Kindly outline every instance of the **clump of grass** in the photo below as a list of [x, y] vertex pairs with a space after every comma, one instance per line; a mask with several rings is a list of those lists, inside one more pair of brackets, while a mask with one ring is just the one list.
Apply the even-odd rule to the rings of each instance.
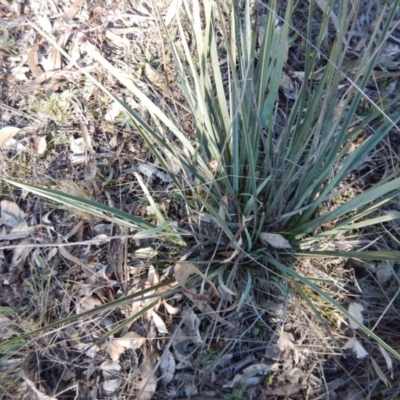
[[[170, 175], [187, 217], [184, 224], [189, 224], [193, 232], [216, 232], [218, 239], [207, 245], [215, 252], [230, 249], [230, 257], [223, 263], [214, 262], [212, 273], [225, 291], [238, 299], [238, 308], [244, 303], [251, 290], [255, 266], [269, 270], [271, 275], [290, 279], [301, 295], [311, 304], [306, 291], [300, 289], [301, 283], [349, 319], [359, 324], [359, 328], [399, 359], [399, 354], [376, 334], [360, 323], [310, 278], [299, 273], [293, 268], [296, 257], [355, 257], [360, 259], [395, 260], [399, 252], [383, 251], [370, 252], [351, 245], [352, 251], [324, 251], [319, 246], [333, 241], [339, 233], [345, 242], [348, 235], [361, 234], [363, 229], [400, 218], [400, 212], [383, 213], [383, 208], [400, 195], [400, 179], [396, 170], [389, 170], [383, 178], [364, 191], [357, 191], [353, 183], [351, 197], [340, 197], [348, 178], [387, 135], [400, 119], [400, 112], [386, 114], [400, 97], [392, 99], [382, 108], [373, 103], [367, 115], [358, 115], [359, 106], [372, 73], [378, 52], [392, 23], [398, 0], [383, 12], [359, 65], [358, 73], [351, 81], [342, 73], [347, 34], [357, 15], [350, 1], [342, 1], [338, 10], [339, 24], [330, 54], [325, 57], [320, 51], [334, 2], [327, 4], [320, 30], [316, 38], [311, 31], [314, 2], [310, 2], [308, 38], [304, 38], [304, 69], [301, 83], [290, 107], [282, 110], [280, 85], [289, 50], [294, 2], [287, 0], [284, 16], [280, 16], [277, 2], [273, 1], [259, 11], [263, 14], [261, 29], [256, 26], [257, 13], [249, 0], [227, 11], [219, 2], [204, 1], [202, 10], [198, 1], [194, 0], [191, 5], [183, 3], [196, 51], [192, 50], [179, 17], [175, 36], [163, 28], [169, 41], [181, 89], [185, 95], [195, 126], [195, 137], [191, 140], [180, 128], [173, 116], [159, 107], [133, 83], [129, 81], [129, 89], [147, 107], [152, 119], [152, 126], [145, 122], [138, 113], [121, 103], [160, 164]], [[158, 228], [144, 220], [72, 195], [16, 183], [44, 196], [163, 239], [172, 233], [179, 236], [179, 230], [157, 211]], [[114, 68], [109, 70], [126, 85], [126, 77]], [[352, 143], [364, 134], [366, 138], [353, 150]], [[372, 122], [376, 128], [372, 136], [365, 135]], [[234, 281], [243, 281], [241, 290], [235, 291]], [[150, 194], [146, 193], [148, 200], [157, 209]], [[174, 154], [174, 167], [170, 162]]]
[[72, 106], [72, 100], [73, 96], [71, 92], [66, 90], [61, 93], [53, 93], [48, 97], [44, 95], [37, 95], [33, 100], [31, 107], [30, 112], [38, 118], [45, 121], [52, 121], [56, 124], [60, 126], [64, 126], [71, 118], [73, 109]]
[[0, 36], [0, 51], [2, 51], [10, 55], [17, 55], [18, 53], [18, 47], [14, 39], [9, 33], [6, 28], [3, 27]]

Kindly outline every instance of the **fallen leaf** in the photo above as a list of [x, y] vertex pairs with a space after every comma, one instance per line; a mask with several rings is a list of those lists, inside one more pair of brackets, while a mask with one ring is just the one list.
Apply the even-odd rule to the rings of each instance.
[[280, 83], [280, 88], [283, 92], [287, 98], [294, 100], [297, 98], [298, 94], [298, 89], [295, 84], [294, 78], [290, 77], [285, 71], [282, 71], [282, 75]]
[[[62, 60], [60, 51], [55, 47], [53, 47], [50, 51], [47, 58], [47, 63], [42, 63], [43, 68], [47, 71], [60, 70], [62, 65]], [[57, 43], [59, 47], [63, 48], [63, 47], [66, 43], [70, 35], [70, 33], [66, 34], [62, 34], [57, 40]], [[44, 61], [44, 56], [43, 59]]]
[[145, 343], [146, 339], [140, 335], [135, 332], [131, 331], [129, 331], [124, 335], [118, 338], [114, 338], [112, 341], [121, 345], [125, 348], [134, 350], [138, 349]]
[[47, 145], [46, 137], [45, 136], [41, 136], [38, 141], [37, 152], [38, 155], [42, 155], [46, 151]]
[[7, 126], [0, 129], [0, 148], [1, 148], [6, 145], [6, 143], [16, 135], [20, 130], [20, 128], [9, 126]]
[[189, 345], [191, 345], [191, 340], [182, 329], [178, 326], [176, 326], [173, 335], [174, 340], [172, 344], [173, 350], [174, 355], [177, 362], [176, 368], [177, 370], [185, 368], [193, 368], [192, 362], [193, 360], [192, 353], [189, 348]]
[[188, 307], [183, 310], [182, 314], [182, 318], [184, 326], [184, 330], [186, 335], [191, 338], [191, 341], [197, 346], [203, 345], [203, 340], [199, 331], [200, 325], [200, 320], [191, 307]]
[[153, 321], [156, 327], [159, 334], [169, 334], [169, 333], [164, 322], [158, 314], [154, 311], [152, 311], [152, 315]]
[[52, 24], [49, 18], [45, 15], [37, 15], [36, 18], [39, 25], [46, 33], [51, 33], [52, 29]]
[[162, 356], [162, 359], [160, 364], [160, 368], [162, 376], [161, 377], [165, 385], [171, 382], [174, 377], [175, 371], [175, 360], [170, 350], [165, 350]]
[[392, 376], [391, 377], [393, 380], [393, 373], [392, 368], [393, 370], [393, 365], [391, 357], [389, 355], [385, 349], [379, 344], [379, 348], [386, 362], [388, 370], [391, 371], [392, 371]]
[[120, 371], [122, 367], [121, 366], [118, 362], [109, 360], [107, 360], [100, 364], [100, 368], [103, 372], [103, 376], [106, 378], [112, 375], [111, 372], [116, 371]]
[[171, 177], [169, 175], [162, 172], [157, 168], [156, 167], [149, 164], [147, 164], [140, 163], [137, 167], [139, 171], [145, 175], [149, 178], [156, 177], [164, 182], [166, 182], [170, 183], [173, 181]]
[[122, 378], [116, 378], [118, 379], [113, 379], [107, 380], [102, 383], [102, 390], [108, 395], [112, 394], [113, 393], [121, 386], [122, 382]]
[[156, 360], [154, 353], [147, 351], [144, 355], [143, 360], [139, 368], [139, 374], [141, 378], [141, 382], [139, 383], [140, 389], [139, 393], [137, 394], [136, 399], [145, 400], [151, 400], [153, 397], [156, 390], [157, 384], [157, 377], [155, 372]]
[[257, 363], [259, 364], [254, 364], [244, 369], [241, 373], [236, 375], [232, 381], [224, 385], [224, 388], [232, 388], [239, 385], [247, 387], [257, 385], [263, 378], [262, 376], [268, 375], [272, 371], [277, 371], [279, 368], [278, 363], [269, 364], [261, 363]]
[[2, 223], [10, 227], [14, 227], [20, 224], [25, 222], [24, 217], [25, 219], [25, 214], [19, 206], [15, 203], [11, 201], [7, 200], [2, 200], [0, 204], [1, 209], [0, 218]]
[[13, 256], [10, 265], [10, 272], [13, 268], [24, 265], [26, 259], [33, 249], [32, 247], [28, 247], [24, 245], [29, 244], [33, 244], [36, 242], [32, 239], [28, 238], [23, 240], [19, 243], [19, 247], [14, 250]]
[[103, 304], [102, 303], [97, 297], [91, 296], [86, 296], [82, 298], [81, 298], [79, 303], [76, 309], [76, 313], [79, 314], [83, 312], [91, 310]]
[[106, 38], [113, 42], [116, 46], [129, 48], [130, 46], [130, 41], [125, 36], [117, 35], [116, 33], [109, 29], [106, 29], [105, 34]]
[[365, 358], [368, 354], [368, 353], [364, 348], [360, 342], [354, 337], [350, 339], [349, 339], [345, 345], [344, 345], [343, 349], [351, 349], [355, 352], [358, 359], [360, 359]]
[[193, 264], [189, 262], [183, 261], [179, 261], [181, 262], [176, 263], [174, 269], [175, 278], [179, 285], [185, 288], [188, 279], [190, 275], [195, 274], [199, 276], [207, 282], [213, 289], [215, 294], [219, 297], [219, 293], [214, 284], [209, 278], [205, 275]]
[[68, 64], [65, 68], [66, 70], [70, 70], [74, 67], [76, 62], [81, 58], [80, 48], [80, 44], [79, 40], [76, 36], [69, 47], [69, 54], [71, 58], [71, 59]]
[[90, 135], [87, 127], [81, 120], [80, 123], [80, 127], [82, 135], [85, 145], [86, 150], [88, 151], [90, 155], [94, 155], [95, 153], [95, 152], [92, 146], [91, 136]]
[[[364, 308], [361, 304], [354, 302], [349, 304], [348, 310], [349, 314], [355, 318], [361, 324], [363, 323], [363, 319], [362, 312]], [[359, 329], [359, 324], [358, 324], [352, 320], [349, 320], [349, 324], [351, 328], [355, 329]]]
[[[283, 396], [286, 398], [288, 398], [293, 395], [298, 393], [302, 388], [300, 385], [287, 384], [276, 388], [270, 389], [265, 390], [264, 393], [268, 396]], [[269, 398], [271, 397], [266, 397]]]
[[168, 303], [166, 302], [162, 303], [164, 304], [166, 310], [169, 314], [174, 315], [178, 313], [179, 312], [179, 308], [178, 307], [174, 307]]
[[116, 363], [119, 359], [120, 355], [124, 353], [125, 349], [121, 344], [113, 340], [107, 342], [105, 347], [107, 352], [110, 356], [112, 361]]
[[74, 345], [74, 348], [78, 349], [85, 353], [89, 358], [94, 358], [97, 354], [99, 352], [100, 348], [98, 345], [94, 345], [90, 343], [83, 343], [81, 342]]
[[109, 122], [114, 122], [115, 120], [120, 114], [125, 112], [124, 108], [123, 107], [119, 102], [115, 101], [110, 105], [105, 115], [104, 119]]
[[85, 0], [75, 0], [72, 4], [65, 12], [62, 16], [63, 20], [67, 22], [73, 19], [76, 15], [77, 14], [81, 7], [85, 2]]
[[150, 285], [153, 286], [159, 283], [159, 278], [157, 273], [153, 265], [150, 265], [149, 269], [148, 270], [148, 276], [147, 280]]
[[160, 72], [154, 68], [148, 63], [146, 63], [145, 66], [145, 74], [147, 78], [148, 78], [150, 82], [158, 86], [162, 86], [166, 84], [166, 79], [165, 74]]
[[166, 15], [164, 19], [165, 25], [167, 27], [169, 26], [173, 19], [178, 13], [180, 9], [182, 4], [182, 0], [172, 0], [168, 8]]
[[86, 148], [84, 139], [81, 136], [80, 138], [74, 139], [72, 138], [70, 142], [70, 148], [73, 154], [84, 154], [85, 152], [85, 148]]
[[287, 248], [291, 248], [291, 246], [287, 239], [285, 239], [282, 235], [278, 234], [262, 232], [261, 231], [260, 238], [264, 244], [265, 245], [269, 245], [275, 248], [282, 249]]
[[181, 382], [183, 382], [185, 386], [184, 387], [185, 395], [188, 397], [195, 396], [199, 393], [197, 387], [195, 383], [195, 376], [190, 374], [184, 373], [180, 373], [175, 376], [176, 381]]
[[391, 387], [391, 386], [390, 382], [381, 369], [372, 356], [370, 358], [373, 366], [377, 374], [381, 380], [385, 383], [386, 387]]
[[379, 284], [383, 285], [384, 284], [393, 276], [394, 272], [393, 267], [391, 262], [387, 261], [384, 261], [379, 263], [376, 267], [376, 276], [379, 283]]
[[233, 329], [235, 328], [235, 325], [221, 317], [220, 317], [219, 313], [214, 310], [213, 309], [208, 303], [208, 299], [203, 296], [199, 296], [195, 293], [193, 293], [189, 291], [185, 291], [184, 293], [186, 297], [188, 297], [197, 308], [202, 312], [204, 316], [207, 316], [215, 320], [220, 323], [229, 327]]
[[27, 62], [33, 76], [36, 77], [40, 76], [43, 72], [39, 67], [38, 54], [38, 47], [36, 44], [29, 50], [28, 55]]
[[289, 332], [283, 331], [283, 329], [277, 343], [278, 348], [282, 351], [286, 351], [287, 349], [294, 350], [295, 350], [294, 338], [292, 334]]
[[39, 391], [36, 387], [35, 383], [30, 380], [30, 379], [23, 375], [23, 377], [28, 386], [35, 394], [35, 398], [38, 400], [59, 400], [55, 397], [52, 397], [45, 394]]

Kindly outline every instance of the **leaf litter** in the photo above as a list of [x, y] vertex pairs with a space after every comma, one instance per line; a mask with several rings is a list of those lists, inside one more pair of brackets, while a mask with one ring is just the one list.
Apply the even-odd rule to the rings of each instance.
[[[250, 305], [253, 298], [266, 296], [281, 304], [282, 297], [253, 288], [241, 312], [224, 314], [218, 305], [221, 289], [192, 263], [178, 262], [175, 266], [176, 279], [182, 290], [126, 327], [129, 331], [116, 334], [100, 347], [94, 343], [117, 323], [136, 314], [150, 304], [150, 296], [158, 293], [150, 291], [140, 299], [109, 314], [102, 312], [88, 320], [72, 324], [70, 329], [45, 337], [36, 344], [43, 347], [43, 358], [38, 360], [36, 376], [24, 377], [27, 387], [40, 398], [57, 398], [58, 392], [48, 382], [62, 382], [60, 376], [39, 377], [48, 367], [44, 356], [51, 340], [67, 352], [70, 347], [80, 352], [71, 358], [59, 358], [54, 365], [72, 364], [78, 359], [85, 370], [85, 375], [76, 368], [75, 378], [63, 377], [71, 386], [69, 396], [81, 393], [81, 398], [92, 398], [82, 380], [83, 376], [108, 397], [118, 398], [122, 391], [140, 393], [141, 398], [165, 398], [173, 389], [177, 395], [193, 396], [204, 392], [213, 396], [229, 395], [242, 386], [257, 399], [261, 396], [301, 396], [302, 390], [318, 391], [320, 383], [306, 381], [307, 374], [326, 375], [327, 370], [310, 367], [310, 348], [321, 354], [327, 351], [338, 358], [336, 346], [308, 330], [313, 326], [323, 328], [300, 307], [295, 298], [287, 300], [288, 316], [276, 315], [267, 302], [256, 314]], [[82, 165], [88, 162], [86, 157], [77, 158], [87, 152], [97, 160], [96, 169], [103, 180], [120, 178], [112, 195], [121, 208], [126, 207], [130, 196], [124, 196], [124, 184], [134, 177], [128, 173], [125, 182], [120, 186], [124, 171], [131, 170], [131, 158], [142, 160], [135, 167], [151, 179], [151, 187], [162, 194], [171, 179], [148, 159], [145, 146], [139, 138], [132, 139], [116, 103], [103, 104], [96, 91], [85, 79], [85, 70], [102, 74], [109, 45], [116, 61], [113, 71], [117, 74], [123, 71], [122, 79], [133, 77], [131, 65], [138, 66], [135, 58], [126, 59], [126, 54], [152, 55], [137, 70], [144, 66], [143, 77], [163, 91], [170, 77], [159, 60], [163, 59], [156, 24], [123, 2], [127, 16], [116, 7], [106, 8], [94, 1], [92, 5], [79, 1], [58, 3], [57, 9], [45, 2], [33, 2], [29, 11], [39, 28], [54, 39], [56, 46], [27, 25], [13, 30], [21, 42], [21, 57], [9, 61], [14, 79], [20, 83], [23, 94], [16, 94], [16, 101], [29, 112], [29, 95], [50, 97], [71, 85], [83, 84], [87, 92], [73, 101], [84, 105], [90, 121], [84, 127], [74, 108], [70, 111], [68, 128], [57, 126], [52, 118], [34, 123], [46, 134], [38, 138], [37, 154], [46, 159], [47, 167], [40, 166], [37, 176], [47, 176], [55, 182], [71, 179], [89, 196], [104, 200], [103, 186], [88, 190]], [[1, 331], [1, 341], [17, 334], [13, 324], [25, 318], [24, 329], [31, 330], [30, 321], [39, 321], [39, 312], [44, 323], [50, 323], [59, 317], [94, 309], [121, 295], [121, 288], [113, 273], [108, 272], [104, 255], [108, 250], [108, 232], [95, 244], [74, 245], [67, 248], [59, 245], [85, 242], [97, 237], [90, 222], [68, 238], [68, 233], [80, 220], [57, 210], [44, 221], [42, 211], [34, 210], [36, 199], [17, 192], [18, 202], [9, 197], [1, 202], [1, 247], [19, 246], [1, 250], [1, 260], [7, 267], [2, 270], [1, 281], [3, 285], [2, 304], [27, 303], [27, 298], [36, 300], [35, 307], [26, 305], [27, 310], [19, 316], [1, 320], [8, 333]], [[145, 251], [142, 263], [129, 265], [130, 295], [166, 279]], [[36, 139], [20, 140], [20, 125], [31, 125], [15, 115], [9, 120], [16, 124], [0, 129], [0, 147], [11, 155], [10, 139], [15, 148], [26, 151]], [[389, 285], [396, 274], [396, 265], [377, 264], [375, 275], [379, 285]], [[291, 249], [290, 244], [282, 235], [266, 232], [261, 235], [267, 246], [276, 249]], [[358, 359], [368, 358], [364, 341], [359, 336], [349, 339], [343, 348], [352, 350]], [[147, 248], [163, 253], [157, 241], [139, 242], [130, 239], [131, 254]], [[181, 6], [181, 1], [174, 1], [164, 8], [166, 24], [172, 26]], [[282, 76], [281, 89], [289, 99], [296, 97], [295, 85], [289, 73]], [[199, 278], [212, 289], [205, 293], [188, 283], [190, 277]], [[363, 324], [363, 311], [355, 301], [348, 311]], [[387, 369], [393, 374], [397, 364], [379, 347]], [[386, 386], [390, 384], [375, 359], [371, 358], [375, 370]], [[140, 99], [126, 98], [127, 102], [145, 115]], [[97, 30], [88, 38], [82, 28], [94, 23]], [[37, 301], [43, 288], [35, 287], [37, 281], [44, 284], [46, 301]], [[389, 50], [380, 57], [379, 63], [392, 62]], [[134, 379], [125, 387], [131, 370], [126, 365], [136, 368]], [[336, 9], [328, 15], [337, 30]], [[204, 370], [206, 385], [195, 373]], [[85, 45], [87, 39], [94, 40], [97, 46]], [[106, 121], [100, 127], [92, 117]], [[66, 51], [73, 61], [65, 59], [61, 50]], [[120, 85], [108, 76], [110, 86]], [[312, 325], [301, 325], [305, 316]], [[359, 325], [349, 320], [350, 327], [357, 329]], [[95, 136], [87, 132], [95, 124]], [[143, 212], [139, 201], [136, 213]], [[80, 390], [72, 388], [76, 381]], [[44, 243], [55, 247], [40, 247]], [[337, 397], [343, 393], [337, 388]], [[101, 18], [108, 22], [102, 26]], [[170, 349], [165, 345], [171, 340]]]

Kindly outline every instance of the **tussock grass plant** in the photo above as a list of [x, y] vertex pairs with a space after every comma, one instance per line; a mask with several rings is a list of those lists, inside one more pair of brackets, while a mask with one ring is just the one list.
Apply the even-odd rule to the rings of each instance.
[[[211, 274], [227, 292], [237, 297], [238, 308], [245, 302], [257, 269], [243, 271], [240, 266], [249, 262], [261, 268], [268, 268], [277, 276], [284, 276], [299, 285], [306, 285], [350, 319], [359, 324], [360, 329], [400, 359], [396, 351], [347, 312], [344, 308], [309, 279], [292, 268], [297, 257], [352, 257], [368, 260], [397, 260], [400, 253], [384, 250], [367, 251], [351, 244], [350, 251], [332, 251], [330, 246], [338, 236], [343, 243], [348, 236], [359, 237], [367, 230], [370, 236], [377, 224], [388, 223], [400, 217], [397, 211], [383, 212], [384, 208], [400, 195], [400, 179], [395, 169], [388, 171], [382, 179], [363, 190], [357, 190], [357, 179], [349, 179], [400, 120], [400, 112], [388, 114], [387, 110], [400, 100], [399, 96], [378, 106], [367, 98], [371, 105], [366, 115], [359, 114], [359, 103], [366, 100], [365, 89], [370, 79], [381, 46], [389, 32], [398, 0], [390, 3], [382, 13], [352, 80], [342, 72], [350, 44], [349, 33], [356, 18], [357, 7], [349, 1], [342, 1], [337, 11], [339, 23], [329, 55], [321, 52], [334, 2], [328, 2], [318, 35], [311, 31], [313, 24], [314, 2], [309, 2], [308, 30], [307, 37], [303, 37], [304, 63], [301, 80], [293, 99], [283, 100], [280, 86], [284, 69], [290, 54], [290, 44], [298, 34], [290, 27], [295, 2], [288, 0], [282, 14], [276, 0], [263, 5], [245, 1], [238, 5], [203, 0], [202, 8], [197, 0], [182, 2], [187, 19], [176, 19], [176, 28], [173, 35], [160, 23], [170, 45], [179, 84], [187, 102], [185, 110], [191, 113], [196, 132], [183, 132], [169, 108], [156, 103], [133, 82], [129, 81], [129, 88], [151, 115], [152, 125], [147, 124], [139, 114], [120, 101], [161, 166], [171, 177], [187, 217], [179, 226], [165, 218], [147, 193], [148, 200], [156, 211], [158, 225], [82, 198], [17, 182], [13, 183], [43, 196], [135, 229], [143, 236], [148, 235], [183, 245], [182, 229], [190, 230], [193, 235], [208, 232], [215, 251], [231, 249], [230, 258], [215, 266]], [[233, 282], [240, 273], [245, 281], [243, 290], [237, 291]], [[127, 80], [110, 67], [110, 71], [123, 83]], [[341, 196], [346, 189], [352, 192], [350, 197]], [[112, 93], [104, 89], [110, 96], [119, 101]], [[291, 106], [281, 106], [285, 100]], [[375, 131], [369, 134], [372, 123]]]

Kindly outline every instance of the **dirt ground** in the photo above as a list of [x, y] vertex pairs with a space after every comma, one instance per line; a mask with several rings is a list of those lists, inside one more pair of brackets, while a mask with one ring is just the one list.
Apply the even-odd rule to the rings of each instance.
[[[194, 242], [189, 250], [148, 238], [132, 240], [132, 230], [81, 211], [72, 210], [2, 181], [0, 188], [0, 341], [20, 338], [6, 349], [0, 348], [0, 398], [5, 399], [252, 399], [386, 399], [399, 397], [399, 363], [366, 337], [361, 348], [371, 356], [363, 358], [350, 341], [354, 329], [341, 319], [332, 306], [309, 291], [322, 318], [284, 281], [261, 271], [254, 285], [255, 290], [243, 306], [219, 309], [216, 299], [201, 292], [196, 282], [178, 290], [168, 286], [172, 265], [193, 253], [206, 265], [210, 255]], [[174, 17], [182, 11], [182, 1], [36, 0], [31, 2], [0, 0], [0, 149], [0, 176], [52, 188], [122, 210], [132, 215], [151, 218], [152, 212], [136, 174], [157, 194], [158, 205], [172, 221], [185, 218], [177, 200], [170, 195], [168, 176], [162, 173], [148, 147], [118, 102], [106, 95], [90, 75], [150, 122], [145, 105], [127, 89], [130, 79], [161, 106], [168, 103], [189, 139], [195, 130], [178, 85], [171, 55], [158, 21], [161, 15], [167, 27], [174, 30]], [[347, 308], [356, 300], [365, 305], [358, 311], [383, 339], [400, 352], [398, 300], [400, 285], [397, 264], [386, 262], [374, 265], [341, 258], [328, 261], [298, 260], [298, 270], [320, 281], [326, 291]], [[368, 95], [372, 99], [395, 96], [399, 87], [400, 41], [394, 28], [390, 43], [380, 57]], [[350, 77], [382, 2], [364, 4], [360, 14], [360, 29], [353, 33], [354, 60], [346, 72]], [[301, 46], [294, 46], [281, 85], [282, 103], [289, 102], [304, 63]], [[389, 159], [399, 158], [399, 133], [393, 133], [366, 166], [381, 176]], [[308, 5], [300, 1], [298, 17], [292, 25], [301, 34], [307, 30], [301, 17]], [[110, 307], [106, 306], [127, 294], [132, 301]], [[391, 230], [393, 246], [399, 243], [399, 225]], [[101, 307], [96, 314], [76, 319], [76, 315]], [[204, 240], [215, 240], [213, 232], [204, 234]], [[335, 30], [334, 16], [327, 29]], [[138, 311], [142, 317], [128, 321]], [[326, 49], [331, 45], [327, 34]], [[63, 318], [63, 326], [55, 326]], [[43, 329], [35, 335], [27, 334]]]

